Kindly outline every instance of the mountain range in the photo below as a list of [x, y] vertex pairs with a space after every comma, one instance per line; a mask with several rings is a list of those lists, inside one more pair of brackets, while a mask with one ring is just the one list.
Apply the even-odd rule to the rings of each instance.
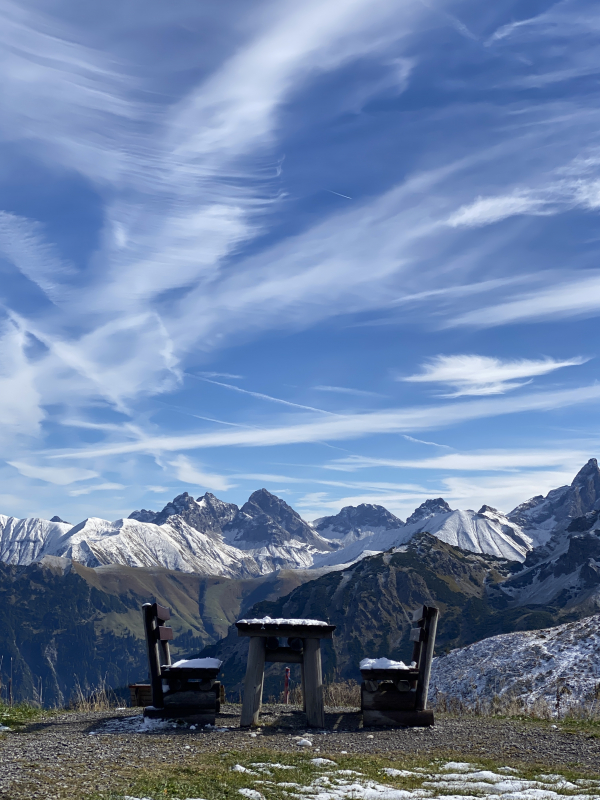
[[[253, 493], [241, 509], [208, 493], [196, 500], [184, 492], [159, 511], [140, 510], [114, 523], [92, 518], [73, 526], [55, 517], [49, 520], [0, 518], [0, 598], [7, 613], [0, 680], [6, 680], [7, 659], [14, 659], [16, 696], [43, 695], [45, 702], [60, 703], [72, 692], [75, 678], [91, 686], [105, 675], [114, 686], [146, 677], [140, 604], [156, 600], [172, 608], [176, 654], [218, 654], [224, 662], [224, 682], [235, 692], [244, 673], [246, 641], [238, 639], [232, 624], [239, 615], [327, 617], [338, 626], [333, 642], [325, 645], [324, 658], [327, 677], [357, 677], [356, 665], [362, 656], [408, 658], [409, 611], [421, 602], [435, 603], [442, 609], [437, 650], [439, 654], [498, 634], [539, 629], [580, 620], [600, 612], [600, 469], [592, 458], [568, 485], [523, 503], [506, 516], [486, 505], [477, 512], [451, 509], [442, 498], [427, 500], [404, 522], [381, 506], [364, 504], [308, 524], [284, 501], [263, 489]], [[270, 666], [266, 691], [277, 691], [282, 671]]]
[[366, 504], [343, 508], [338, 514], [307, 522], [284, 501], [264, 489], [255, 491], [241, 508], [207, 493], [196, 500], [185, 491], [159, 511], [142, 509], [114, 522], [91, 517], [73, 526], [55, 517], [50, 521], [34, 518], [22, 519], [0, 516], [0, 562], [25, 566], [47, 555], [67, 557], [92, 568], [113, 563], [137, 567], [159, 566], [180, 571], [240, 578], [263, 575], [278, 569], [324, 567], [346, 564], [367, 555], [407, 543], [415, 535], [425, 530], [445, 542], [470, 551], [522, 562], [529, 568], [569, 549], [572, 520], [582, 518], [577, 532], [597, 531], [600, 508], [600, 469], [593, 458], [577, 474], [571, 485], [551, 491], [546, 497], [536, 496], [505, 515], [486, 504], [478, 510], [453, 510], [441, 497], [424, 501], [405, 522], [380, 505]]

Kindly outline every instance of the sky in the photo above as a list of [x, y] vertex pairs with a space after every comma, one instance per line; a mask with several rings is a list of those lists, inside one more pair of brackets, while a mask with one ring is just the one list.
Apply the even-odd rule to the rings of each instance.
[[183, 490], [197, 497], [208, 491], [239, 505], [262, 486], [280, 496], [308, 520], [363, 502], [380, 504], [404, 518], [428, 497], [444, 497], [453, 508], [478, 508], [485, 503], [507, 512], [520, 502], [569, 482], [586, 460], [599, 455], [600, 175], [600, 7], [589, 0], [497, 0], [493, 4], [464, 0], [284, 0], [79, 3], [74, 0], [0, 0], [0, 513], [11, 516], [117, 519], [138, 508], [159, 509]]

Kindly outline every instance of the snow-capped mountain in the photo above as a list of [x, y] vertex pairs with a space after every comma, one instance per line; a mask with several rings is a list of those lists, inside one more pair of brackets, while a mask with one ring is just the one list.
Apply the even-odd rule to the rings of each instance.
[[128, 517], [137, 521], [159, 525], [163, 525], [173, 517], [177, 516], [183, 520], [190, 526], [200, 532], [219, 539], [224, 526], [233, 519], [240, 510], [237, 505], [219, 500], [213, 494], [207, 493], [196, 500], [185, 491], [169, 503], [159, 512], [155, 512], [144, 509], [132, 512]]
[[28, 564], [42, 557], [46, 548], [55, 546], [62, 536], [72, 528], [71, 524], [60, 521], [48, 520], [36, 518], [19, 519], [0, 515], [0, 562], [15, 564]]
[[[426, 500], [403, 524], [398, 518], [394, 518], [400, 526], [389, 530], [376, 529], [370, 536], [363, 527], [364, 535], [359, 539], [350, 539], [348, 544], [335, 553], [315, 556], [315, 564], [320, 567], [343, 564], [373, 553], [382, 551], [405, 544], [417, 533], [426, 532], [451, 545], [477, 553], [484, 553], [515, 561], [523, 561], [532, 547], [532, 539], [500, 512], [488, 506], [483, 506], [479, 512], [452, 510], [442, 498]], [[339, 537], [343, 536], [344, 531], [338, 519], [336, 531]], [[348, 520], [352, 518], [351, 509], [345, 509]], [[351, 535], [353, 530], [349, 524], [346, 536]]]
[[581, 620], [542, 630], [509, 633], [488, 638], [435, 659], [432, 666], [430, 695], [434, 701], [437, 693], [443, 693], [474, 705], [479, 700], [491, 701], [495, 695], [517, 698], [529, 706], [541, 700], [555, 710], [558, 692], [563, 712], [571, 702], [579, 702], [594, 698], [599, 679], [600, 647], [600, 615], [595, 615]]
[[578, 473], [571, 485], [531, 499], [506, 515], [485, 504], [480, 510], [454, 510], [441, 498], [428, 499], [404, 522], [381, 506], [366, 504], [345, 507], [337, 514], [308, 523], [284, 501], [264, 489], [254, 492], [241, 509], [208, 493], [196, 500], [185, 491], [159, 511], [135, 510], [127, 520], [107, 521], [92, 518], [74, 526], [56, 519], [52, 520], [0, 518], [0, 560], [12, 564], [28, 564], [47, 555], [66, 556], [91, 566], [114, 563], [136, 566], [159, 565], [174, 569], [235, 577], [263, 574], [279, 568], [327, 568], [352, 562], [365, 556], [404, 545], [417, 533], [428, 532], [442, 541], [466, 550], [524, 563], [522, 570], [505, 583], [507, 602], [521, 602], [523, 597], [548, 598], [563, 590], [580, 598], [594, 583], [599, 561], [595, 544], [600, 535], [600, 469], [593, 458]]
[[315, 520], [312, 524], [315, 530], [323, 537], [344, 546], [353, 542], [375, 534], [379, 534], [390, 531], [399, 531], [405, 523], [382, 506], [373, 504], [361, 504], [357, 507], [346, 506], [336, 515], [324, 517]]

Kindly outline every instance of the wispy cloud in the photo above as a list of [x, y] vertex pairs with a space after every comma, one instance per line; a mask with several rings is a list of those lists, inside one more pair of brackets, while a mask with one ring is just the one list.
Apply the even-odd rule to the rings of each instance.
[[81, 448], [73, 452], [59, 453], [48, 457], [65, 459], [133, 453], [155, 453], [216, 447], [263, 447], [315, 442], [357, 439], [367, 435], [434, 429], [473, 420], [526, 412], [553, 410], [596, 401], [600, 398], [600, 384], [575, 389], [525, 394], [503, 398], [475, 400], [439, 406], [427, 406], [330, 417], [305, 423], [259, 429], [222, 431], [199, 434], [147, 437], [144, 441], [119, 443]]
[[405, 440], [420, 444], [424, 444], [424, 445], [437, 447], [439, 448], [452, 449], [450, 446], [420, 439], [410, 436], [406, 434], [401, 435]]
[[568, 281], [557, 282], [550, 286], [535, 292], [527, 293], [517, 299], [510, 299], [498, 304], [485, 306], [456, 316], [447, 323], [451, 326], [469, 326], [488, 327], [525, 322], [534, 322], [549, 318], [554, 319], [560, 318], [594, 316], [600, 313], [600, 275], [596, 274], [589, 275], [583, 274]]
[[453, 387], [453, 392], [442, 395], [448, 397], [459, 397], [469, 395], [486, 395], [503, 394], [508, 391], [524, 386], [532, 380], [523, 380], [545, 375], [564, 367], [580, 365], [590, 359], [579, 357], [561, 361], [548, 358], [537, 360], [520, 359], [508, 360], [484, 356], [463, 354], [449, 356], [441, 355], [434, 357], [424, 364], [420, 373], [398, 379], [406, 382], [421, 383], [435, 383]]
[[[252, 391], [233, 385], [220, 382], [207, 378], [197, 378], [200, 380], [250, 396], [258, 399], [276, 403], [291, 407], [323, 414], [334, 415], [334, 412], [330, 412], [325, 410], [297, 403], [262, 393]], [[196, 377], [188, 373], [192, 377]]]
[[377, 392], [362, 390], [346, 387], [322, 385], [319, 385], [312, 388], [318, 391], [351, 395], [361, 397], [359, 396], [370, 397], [382, 397], [383, 395]]
[[223, 476], [205, 471], [196, 467], [186, 456], [180, 455], [174, 460], [168, 464], [174, 468], [177, 479], [187, 484], [191, 484], [201, 488], [213, 489], [219, 491], [225, 491], [231, 488], [235, 485], [227, 478]]
[[[44, 481], [56, 485], [63, 486], [71, 484], [75, 482], [89, 480], [93, 478], [98, 477], [99, 473], [91, 470], [78, 468], [67, 468], [44, 465], [26, 463], [18, 461], [7, 461], [8, 464], [13, 467], [26, 477]], [[86, 493], [86, 489], [80, 493]]]
[[89, 494], [96, 491], [118, 491], [126, 488], [123, 484], [107, 482], [103, 483], [97, 484], [70, 490], [68, 495], [75, 497]]
[[591, 452], [598, 443], [590, 442], [587, 448], [575, 449], [556, 448], [502, 449], [483, 451], [473, 451], [449, 454], [423, 459], [391, 459], [356, 455], [334, 460], [326, 466], [333, 470], [352, 471], [368, 468], [389, 467], [393, 468], [441, 471], [486, 472], [518, 472], [522, 470], [562, 467], [570, 471], [577, 470], [589, 459]]

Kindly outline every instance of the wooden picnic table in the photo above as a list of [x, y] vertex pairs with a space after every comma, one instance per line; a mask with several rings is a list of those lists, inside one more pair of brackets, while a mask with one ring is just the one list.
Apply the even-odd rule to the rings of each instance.
[[[281, 620], [273, 620], [266, 618], [262, 620], [241, 620], [237, 622], [238, 636], [250, 637], [241, 719], [240, 723], [242, 727], [259, 724], [259, 717], [262, 701], [265, 662], [286, 663], [297, 663], [301, 665], [302, 686], [307, 722], [310, 727], [324, 728], [324, 710], [321, 653], [321, 639], [331, 639], [336, 626], [314, 620], [289, 619]], [[287, 646], [280, 643], [281, 638], [287, 639]]]

